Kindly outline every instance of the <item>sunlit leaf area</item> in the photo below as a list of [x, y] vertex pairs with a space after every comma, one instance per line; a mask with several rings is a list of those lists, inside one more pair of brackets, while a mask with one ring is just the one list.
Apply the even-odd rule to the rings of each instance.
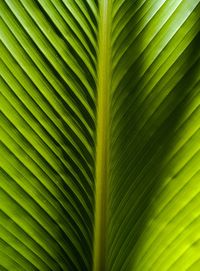
[[0, 271], [200, 271], [200, 0], [0, 0]]

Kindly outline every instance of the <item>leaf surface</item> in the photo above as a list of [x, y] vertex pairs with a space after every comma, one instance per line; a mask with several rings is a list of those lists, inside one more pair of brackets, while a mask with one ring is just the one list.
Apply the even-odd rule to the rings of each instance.
[[200, 269], [199, 245], [200, 189], [199, 183], [200, 173], [200, 82], [200, 34], [200, 0], [134, 0], [18, 0], [0, 0], [0, 154], [0, 241], [0, 271], [44, 270], [147, 271], [160, 271], [185, 270], [196, 271]]

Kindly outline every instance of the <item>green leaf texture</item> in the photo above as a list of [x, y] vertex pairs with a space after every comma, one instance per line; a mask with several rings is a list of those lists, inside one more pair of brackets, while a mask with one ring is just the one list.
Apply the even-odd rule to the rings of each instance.
[[89, 270], [92, 265], [93, 228], [94, 212], [94, 180], [96, 97], [96, 65], [97, 31], [97, 6], [96, 2], [54, 1], [47, 0], [35, 1], [9, 1], [0, 1], [1, 19], [1, 89], [0, 98], [1, 108], [0, 123], [1, 127], [0, 162], [1, 167], [0, 172], [0, 265], [7, 270]]
[[199, 1], [177, 0], [175, 1], [114, 1], [113, 6], [112, 65], [113, 75], [112, 79], [111, 130], [111, 157], [109, 191], [108, 256], [108, 270], [159, 271], [185, 270], [196, 271], [200, 270], [200, 141], [200, 34], [200, 6]]
[[200, 0], [0, 0], [0, 271], [62, 271], [85, 270], [104, 271], [200, 271]]

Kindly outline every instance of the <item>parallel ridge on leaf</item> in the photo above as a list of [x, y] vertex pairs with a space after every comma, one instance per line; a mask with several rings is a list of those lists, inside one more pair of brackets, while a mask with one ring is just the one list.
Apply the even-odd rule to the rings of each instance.
[[149, 1], [113, 0], [112, 49], [112, 79], [111, 130], [109, 193], [108, 244], [108, 257], [107, 270], [112, 271], [132, 270], [137, 271], [151, 270], [155, 271], [174, 270], [200, 270], [199, 242], [200, 200], [199, 172], [200, 168], [200, 81], [200, 37], [199, 33], [200, 25], [200, 5], [199, 0], [157, 1]]
[[23, 0], [19, 1], [1, 0], [0, 5], [0, 58], [0, 154], [0, 270], [88, 270], [92, 266], [94, 201], [94, 171], [96, 116], [96, 59], [97, 37], [97, 2], [89, 0], [85, 1], [61, 0], [56, 1], [46, 0]]

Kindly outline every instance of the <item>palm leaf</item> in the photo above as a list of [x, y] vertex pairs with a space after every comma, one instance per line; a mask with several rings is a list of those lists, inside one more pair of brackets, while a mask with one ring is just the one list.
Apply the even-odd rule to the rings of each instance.
[[[199, 1], [160, 1], [130, 2], [123, 14], [121, 6], [116, 6], [114, 13], [114, 30], [121, 28], [113, 37], [113, 69], [112, 90], [113, 96], [111, 108], [112, 115], [111, 150], [111, 170], [109, 208], [110, 214], [108, 240], [108, 270], [187, 270], [190, 266], [192, 270], [198, 270], [198, 262], [195, 268], [193, 264], [199, 259], [198, 246], [199, 236], [195, 229], [198, 228], [198, 213], [192, 210], [199, 207], [199, 190], [198, 186], [199, 168], [199, 90], [199, 16]], [[133, 22], [135, 27], [133, 32]]]
[[1, 58], [0, 69], [0, 148], [1, 152], [0, 161], [0, 270], [55, 270], [107, 270], [148, 271], [183, 270], [198, 271], [200, 267], [199, 246], [200, 188], [199, 184], [200, 156], [200, 110], [200, 53], [199, 46], [200, 0], [154, 1], [108, 0], [56, 0], [1, 0], [0, 5], [0, 54]]

